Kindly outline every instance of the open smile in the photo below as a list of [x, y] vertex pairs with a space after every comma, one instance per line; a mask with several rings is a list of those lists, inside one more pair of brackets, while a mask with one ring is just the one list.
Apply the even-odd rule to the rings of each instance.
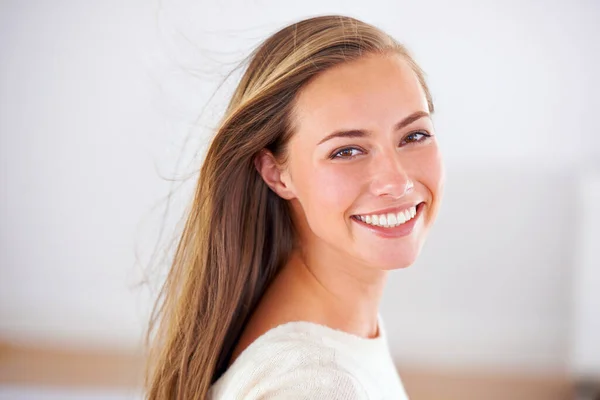
[[384, 213], [355, 215], [351, 216], [352, 220], [378, 234], [385, 237], [397, 237], [409, 235], [412, 232], [413, 228], [421, 213], [425, 203], [422, 202], [418, 204], [398, 211]]

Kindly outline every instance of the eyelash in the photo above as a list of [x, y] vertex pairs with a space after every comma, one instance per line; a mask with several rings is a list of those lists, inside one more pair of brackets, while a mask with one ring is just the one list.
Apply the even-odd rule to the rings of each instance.
[[[348, 157], [342, 157], [338, 155], [343, 152], [356, 150], [357, 151], [362, 151], [361, 149], [354, 147], [347, 147], [335, 151], [330, 157], [330, 159], [342, 159], [346, 160], [353, 159], [357, 155], [346, 156]], [[424, 131], [416, 131], [412, 132], [405, 137], [404, 138], [401, 143], [405, 141], [410, 137], [416, 135], [421, 135], [421, 139], [411, 141], [406, 144], [420, 143], [424, 141], [431, 137], [431, 135]]]

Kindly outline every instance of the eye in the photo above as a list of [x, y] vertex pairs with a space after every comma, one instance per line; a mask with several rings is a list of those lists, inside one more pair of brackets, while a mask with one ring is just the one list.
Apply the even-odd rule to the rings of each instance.
[[419, 131], [415, 132], [412, 132], [405, 137], [400, 144], [403, 145], [419, 142], [421, 142], [425, 140], [430, 137], [431, 137], [431, 135], [424, 131]]
[[362, 151], [356, 148], [343, 148], [333, 153], [330, 158], [333, 159], [351, 159], [358, 155], [362, 153]]

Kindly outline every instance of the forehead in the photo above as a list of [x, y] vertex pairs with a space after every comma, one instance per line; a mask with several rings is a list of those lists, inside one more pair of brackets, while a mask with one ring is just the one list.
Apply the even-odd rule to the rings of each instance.
[[410, 66], [400, 55], [369, 55], [358, 60], [342, 64], [323, 72], [307, 84], [300, 92], [296, 100], [294, 111], [295, 125], [298, 131], [307, 131], [319, 135], [328, 135], [329, 131], [343, 128], [388, 129], [400, 120], [416, 111], [429, 111], [426, 97], [415, 73]]

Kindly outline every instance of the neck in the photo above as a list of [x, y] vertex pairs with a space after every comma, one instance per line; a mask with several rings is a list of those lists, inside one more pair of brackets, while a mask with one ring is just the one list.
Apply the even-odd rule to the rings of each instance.
[[378, 336], [378, 326], [377, 321], [379, 306], [388, 272], [380, 270], [344, 258], [342, 254], [331, 249], [297, 250], [285, 269], [290, 278], [289, 282], [293, 282], [300, 295], [305, 301], [303, 308], [311, 315], [307, 318], [315, 322], [359, 336], [369, 338]]

